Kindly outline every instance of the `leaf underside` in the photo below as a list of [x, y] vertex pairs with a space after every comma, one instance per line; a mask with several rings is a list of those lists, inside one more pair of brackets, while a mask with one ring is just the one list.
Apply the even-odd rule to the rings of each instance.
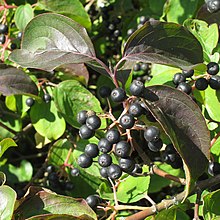
[[150, 21], [152, 22], [147, 22], [131, 36], [128, 40], [124, 49], [123, 59], [130, 61], [140, 61], [154, 63], [169, 65], [181, 68], [182, 69], [188, 69], [195, 68], [203, 62], [203, 54], [202, 47], [198, 41], [189, 31], [179, 24], [171, 23], [156, 21]]
[[50, 71], [61, 65], [71, 63], [82, 63], [87, 62], [91, 60], [95, 57], [95, 52], [91, 41], [87, 34], [85, 29], [76, 22], [64, 16], [56, 14], [50, 13], [46, 13], [35, 17], [36, 18], [32, 19], [25, 29], [23, 39], [21, 45], [21, 49], [14, 50], [11, 54], [9, 59], [10, 59], [23, 67], [35, 68]]
[[193, 186], [193, 184], [197, 179], [205, 170], [208, 164], [209, 154], [210, 139], [209, 132], [204, 119], [198, 106], [189, 96], [182, 92], [174, 88], [168, 86], [160, 85], [146, 87], [148, 88], [148, 99], [145, 100], [145, 103], [149, 109], [161, 125], [164, 130], [169, 137], [178, 152], [183, 160], [186, 177], [187, 184], [186, 193], [186, 197]]

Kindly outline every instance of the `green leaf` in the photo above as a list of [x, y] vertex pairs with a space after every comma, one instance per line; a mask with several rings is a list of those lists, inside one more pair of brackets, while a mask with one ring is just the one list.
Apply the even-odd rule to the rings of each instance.
[[204, 196], [203, 201], [204, 199], [203, 211], [203, 215], [205, 220], [216, 220], [220, 219], [220, 211], [219, 207], [220, 199], [220, 190], [218, 190], [213, 192], [208, 194], [209, 195]]
[[22, 5], [17, 8], [15, 12], [14, 18], [16, 26], [17, 26], [20, 31], [24, 31], [24, 30], [26, 26], [29, 22], [34, 16], [34, 13], [32, 8], [30, 4], [24, 4], [26, 5]]
[[[186, 179], [186, 196], [188, 195], [197, 179], [206, 169], [208, 164], [209, 154], [210, 136], [203, 116], [199, 107], [189, 96], [182, 92], [174, 88], [167, 86], [161, 85], [156, 86], [152, 86], [148, 87], [148, 100], [145, 101], [146, 104], [155, 117], [161, 125], [165, 132], [169, 137], [178, 152], [183, 160]], [[193, 157], [189, 157], [189, 155], [196, 155], [196, 161]]]
[[4, 95], [6, 96], [16, 94], [25, 94], [29, 95], [31, 94], [36, 95], [38, 94], [38, 90], [36, 85], [30, 78], [30, 77], [21, 70], [13, 67], [8, 67], [10, 68], [2, 69], [0, 71], [0, 92]]
[[124, 50], [123, 57], [124, 60], [135, 61], [140, 61], [154, 63], [169, 65], [183, 69], [194, 69], [204, 64], [197, 64], [203, 62], [203, 57], [202, 48], [200, 44], [196, 38], [186, 29], [182, 26], [174, 23], [170, 23], [155, 21], [145, 23], [142, 27], [137, 30], [131, 35], [126, 43]]
[[38, 16], [31, 20], [25, 29], [24, 35], [23, 36], [21, 49], [14, 50], [11, 54], [9, 59], [10, 59], [23, 67], [36, 68], [45, 70], [50, 71], [61, 65], [71, 63], [81, 63], [90, 61], [96, 57], [94, 49], [91, 41], [87, 34], [85, 29], [77, 23], [69, 18], [61, 15], [49, 13], [45, 13]]
[[2, 172], [0, 170], [0, 186], [4, 185], [6, 181], [6, 175]]
[[218, 36], [218, 28], [217, 24], [208, 25], [205, 21], [203, 21], [195, 19], [187, 19], [184, 23], [184, 25], [198, 40], [202, 46], [203, 47], [204, 57], [208, 57], [209, 59], [206, 61], [209, 62], [210, 56], [212, 53], [213, 49], [217, 46], [219, 37]]
[[1, 170], [5, 173], [7, 177], [7, 181], [11, 183], [12, 184], [19, 182], [23, 182], [30, 181], [32, 177], [33, 173], [33, 168], [30, 162], [26, 161], [27, 160], [22, 160], [20, 164], [20, 166], [15, 166], [11, 164], [7, 164], [1, 167]]
[[220, 122], [219, 107], [220, 109], [220, 92], [219, 90], [215, 90], [209, 87], [205, 90], [205, 99], [204, 103], [207, 111], [210, 117], [214, 120]]
[[2, 220], [11, 220], [13, 215], [14, 207], [16, 199], [16, 193], [11, 187], [7, 186], [3, 185], [5, 186], [0, 186], [0, 215]]
[[188, 1], [186, 0], [169, 0], [166, 6], [166, 17], [168, 22], [172, 22], [179, 23], [179, 24], [183, 23], [185, 19], [193, 17], [194, 13], [195, 14], [199, 4], [199, 0]]
[[10, 138], [7, 138], [3, 139], [0, 143], [0, 158], [1, 158], [5, 151], [10, 147], [16, 147], [17, 145], [14, 141], [14, 140]]
[[75, 199], [71, 197], [64, 196], [41, 190], [34, 195], [27, 198], [19, 207], [16, 211], [16, 214], [20, 216], [20, 218], [25, 219], [35, 216], [40, 215], [46, 214], [65, 215], [76, 217], [80, 219], [91, 220], [96, 220], [97, 218], [95, 212], [89, 207], [85, 201], [86, 200], [79, 199]]
[[30, 110], [30, 115], [32, 123], [37, 132], [42, 136], [47, 138], [50, 140], [55, 140], [62, 136], [65, 130], [66, 126], [65, 120], [57, 110], [57, 109], [53, 100], [52, 99], [49, 103], [41, 102], [42, 103], [36, 102], [34, 104]]
[[79, 0], [61, 0], [63, 1], [57, 0], [39, 0], [38, 3], [39, 7], [43, 9], [60, 14], [65, 15], [70, 18], [71, 18], [79, 23], [86, 28], [91, 28], [91, 21], [89, 16], [86, 12], [82, 4]]
[[[68, 81], [61, 82], [54, 90], [54, 100], [57, 107], [62, 114], [66, 121], [73, 126], [78, 128], [80, 126], [76, 119], [77, 113], [82, 110], [92, 110], [98, 113], [101, 113], [102, 111], [99, 100], [89, 91], [78, 82], [79, 81], [73, 80], [66, 80]], [[106, 121], [102, 119], [102, 123], [101, 128], [104, 128], [106, 125]]]

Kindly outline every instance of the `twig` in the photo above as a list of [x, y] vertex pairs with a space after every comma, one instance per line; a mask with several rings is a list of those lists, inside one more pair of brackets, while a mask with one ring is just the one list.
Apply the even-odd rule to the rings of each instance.
[[116, 206], [120, 205], [118, 203], [116, 191], [116, 188], [112, 180], [110, 179], [112, 178], [108, 178], [111, 184], [112, 185], [114, 198], [115, 206]]
[[201, 191], [199, 191], [198, 193], [197, 191], [197, 196], [195, 205], [194, 210], [194, 216], [193, 220], [199, 220], [199, 208], [201, 197]]
[[0, 126], [4, 128], [10, 132], [15, 135], [17, 135], [18, 132], [15, 131], [7, 126], [1, 122], [0, 121]]

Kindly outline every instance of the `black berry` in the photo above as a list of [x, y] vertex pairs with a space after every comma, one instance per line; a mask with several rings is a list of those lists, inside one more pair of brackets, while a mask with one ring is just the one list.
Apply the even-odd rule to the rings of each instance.
[[99, 152], [99, 150], [97, 144], [92, 143], [88, 143], [90, 144], [87, 144], [84, 151], [86, 155], [92, 158], [94, 158], [98, 156]]
[[34, 102], [34, 99], [30, 97], [31, 98], [27, 98], [25, 102], [26, 102], [26, 105], [30, 107], [33, 106]]
[[107, 131], [105, 135], [106, 139], [112, 144], [114, 144], [120, 141], [120, 134], [118, 130], [115, 129], [111, 129]]
[[108, 178], [108, 168], [106, 167], [102, 167], [100, 170], [100, 175], [104, 178]]
[[8, 30], [8, 26], [4, 24], [0, 24], [0, 34], [7, 34]]
[[118, 29], [114, 31], [113, 34], [115, 37], [121, 36], [119, 35], [121, 34], [120, 29], [119, 31]]
[[10, 43], [12, 44], [10, 46], [11, 50], [15, 50], [17, 47], [18, 46], [14, 43]]
[[106, 153], [110, 152], [112, 149], [112, 144], [105, 138], [101, 138], [98, 143], [98, 148], [101, 152]]
[[216, 75], [219, 71], [219, 67], [218, 63], [214, 62], [211, 62], [207, 64], [207, 70], [208, 74], [212, 75]]
[[97, 209], [96, 208], [99, 203], [99, 201], [100, 201], [98, 196], [96, 195], [91, 195], [87, 197], [86, 200], [87, 204], [93, 209]]
[[141, 69], [141, 67], [140, 63], [136, 63], [133, 67], [133, 70], [136, 71], [140, 71]]
[[199, 90], [205, 90], [208, 86], [208, 81], [204, 78], [200, 78], [198, 79], [197, 79], [195, 83], [195, 87]]
[[173, 78], [173, 82], [175, 85], [179, 85], [181, 82], [185, 82], [186, 78], [182, 73], [176, 73]]
[[136, 164], [135, 165], [135, 166], [133, 170], [132, 169], [132, 174], [141, 174], [143, 171], [142, 167], [140, 166], [142, 165]]
[[128, 36], [132, 35], [135, 31], [135, 29], [128, 29], [127, 34]]
[[127, 172], [131, 172], [133, 171], [135, 167], [135, 163], [134, 160], [133, 160], [130, 158], [120, 158], [119, 161], [119, 165], [122, 169], [123, 171]]
[[134, 80], [131, 84], [130, 87], [130, 91], [132, 95], [136, 96], [140, 96], [142, 93], [144, 89], [144, 85], [143, 82], [142, 82], [138, 80]]
[[93, 116], [89, 116], [86, 120], [86, 123], [87, 127], [91, 129], [91, 130], [95, 130], [99, 128], [101, 124], [101, 119], [96, 115], [91, 115]]
[[125, 90], [124, 90], [121, 88], [116, 88], [114, 89], [113, 89], [111, 93], [111, 97], [112, 101], [117, 102], [121, 102], [125, 100], [126, 99], [126, 95]]
[[78, 165], [83, 168], [87, 168], [91, 166], [93, 161], [91, 157], [89, 157], [85, 154], [81, 154], [78, 158]]
[[152, 142], [148, 142], [148, 146], [151, 151], [156, 152], [160, 151], [161, 147], [162, 149], [163, 144], [162, 140], [160, 138], [157, 140]]
[[0, 37], [0, 44], [4, 44], [6, 40], [6, 39], [5, 35], [1, 34]]
[[43, 101], [44, 99], [45, 103], [49, 103], [51, 100], [51, 95], [47, 93], [46, 92], [43, 96]]
[[128, 110], [129, 114], [133, 115], [134, 117], [138, 117], [142, 115], [144, 111], [144, 110], [140, 104], [136, 102], [131, 104], [130, 105]]
[[109, 167], [107, 166], [111, 165], [112, 161], [112, 159], [110, 155], [108, 154], [103, 154], [98, 157], [98, 162], [101, 167]]
[[77, 122], [82, 125], [86, 123], [87, 116], [88, 118], [87, 111], [85, 110], [81, 110], [83, 111], [78, 112], [77, 117]]
[[216, 11], [220, 10], [220, 1], [218, 0], [209, 0], [207, 3], [207, 10], [211, 13], [218, 12]]
[[183, 92], [187, 94], [190, 94], [192, 90], [192, 88], [189, 84], [185, 82], [183, 82], [179, 83], [179, 85], [177, 86], [177, 90], [178, 89]]
[[148, 17], [142, 16], [139, 18], [139, 23], [142, 24], [144, 24], [148, 19]]
[[147, 128], [144, 132], [144, 137], [146, 141], [150, 142], [154, 142], [159, 139], [160, 135], [160, 131], [158, 127], [154, 126], [151, 126]]
[[208, 172], [211, 176], [215, 176], [219, 174], [220, 174], [220, 164], [217, 162], [209, 162], [208, 171]]
[[53, 165], [48, 165], [46, 168], [46, 172], [50, 173], [55, 171], [55, 169]]
[[220, 89], [220, 76], [218, 75], [213, 75], [215, 76], [211, 76], [209, 80], [209, 84], [211, 88], [216, 90]]
[[89, 129], [87, 125], [82, 125], [79, 130], [79, 134], [82, 139], [88, 139], [92, 137], [93, 135], [94, 137], [94, 132], [95, 134], [94, 130], [91, 130], [90, 127]]
[[109, 97], [111, 94], [111, 88], [106, 86], [102, 86], [101, 88], [100, 86], [99, 93], [102, 98], [104, 98]]
[[120, 157], [124, 158], [129, 156], [131, 152], [131, 147], [129, 143], [125, 141], [121, 141], [117, 143], [115, 147], [115, 155]]
[[192, 69], [190, 70], [182, 70], [182, 74], [187, 78], [189, 78], [193, 76], [194, 74], [194, 70]]
[[133, 116], [129, 114], [124, 114], [119, 120], [120, 125], [125, 129], [129, 129], [133, 127], [135, 122], [135, 120]]
[[149, 65], [146, 63], [142, 63], [141, 66], [141, 70], [146, 72], [147, 71], [149, 70]]
[[115, 164], [111, 164], [108, 168], [108, 175], [110, 178], [114, 180], [120, 178], [122, 174], [122, 170], [121, 170], [120, 166], [119, 166]]
[[79, 176], [80, 172], [78, 168], [74, 168], [70, 171], [70, 175], [74, 177], [77, 176]]

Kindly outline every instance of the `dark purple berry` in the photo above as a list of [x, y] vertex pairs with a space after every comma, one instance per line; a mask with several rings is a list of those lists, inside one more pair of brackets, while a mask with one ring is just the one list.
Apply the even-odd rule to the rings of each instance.
[[189, 84], [185, 82], [183, 82], [179, 83], [179, 85], [177, 87], [177, 89], [187, 94], [190, 94], [192, 90], [192, 88]]
[[98, 147], [99, 151], [104, 152], [102, 153], [107, 153], [111, 151], [112, 149], [112, 144], [105, 138], [101, 138], [98, 143]]
[[176, 73], [173, 78], [173, 82], [175, 85], [179, 85], [181, 82], [185, 82], [186, 78], [182, 73]]
[[159, 139], [160, 135], [160, 131], [158, 127], [154, 126], [151, 126], [147, 128], [144, 132], [144, 137], [146, 141], [150, 142], [154, 142]]
[[208, 81], [204, 78], [200, 78], [198, 79], [197, 79], [195, 83], [195, 87], [199, 90], [205, 90], [208, 86]]
[[108, 175], [110, 178], [114, 180], [120, 178], [122, 174], [122, 170], [121, 170], [120, 166], [119, 166], [115, 164], [111, 164], [108, 168]]
[[135, 165], [135, 166], [133, 170], [132, 169], [132, 174], [141, 174], [143, 171], [142, 167], [140, 166], [142, 165], [136, 164]]
[[124, 114], [119, 120], [119, 122], [122, 127], [122, 128], [127, 129], [129, 129], [133, 127], [135, 122], [135, 120], [133, 116], [129, 114]]
[[219, 174], [220, 174], [220, 164], [217, 162], [209, 162], [208, 171], [208, 172], [211, 176], [215, 176]]
[[93, 209], [96, 209], [100, 201], [99, 197], [96, 195], [91, 195], [87, 197], [86, 200], [87, 204]]
[[86, 123], [86, 120], [88, 116], [87, 113], [89, 111], [83, 110], [79, 112], [78, 111], [77, 118], [77, 122], [82, 125]]
[[78, 165], [83, 168], [87, 168], [91, 166], [93, 161], [91, 157], [89, 157], [85, 154], [81, 154], [78, 158]]
[[141, 70], [146, 72], [147, 71], [149, 70], [149, 65], [146, 63], [142, 63], [141, 66]]
[[136, 71], [140, 71], [141, 69], [141, 67], [140, 63], [136, 63], [133, 67], [133, 70]]
[[182, 70], [182, 74], [187, 78], [189, 78], [193, 76], [194, 74], [194, 70], [192, 69], [188, 70]]
[[83, 139], [88, 139], [94, 136], [95, 133], [93, 129], [92, 131], [90, 128], [89, 129], [87, 125], [82, 125], [79, 130], [79, 136]]
[[207, 64], [207, 70], [208, 74], [212, 75], [216, 75], [219, 71], [219, 67], [218, 63], [214, 62], [211, 62]]
[[115, 147], [115, 155], [120, 157], [124, 158], [129, 156], [131, 152], [131, 147], [129, 143], [125, 141], [121, 141], [117, 143]]
[[130, 158], [120, 158], [119, 161], [119, 166], [121, 167], [124, 172], [131, 172], [133, 171], [135, 167], [135, 163], [134, 160], [133, 160]]
[[94, 130], [98, 129], [101, 125], [101, 119], [96, 115], [93, 115], [89, 116], [86, 120], [86, 124], [89, 129]]
[[13, 43], [12, 42], [10, 46], [11, 50], [15, 50], [17, 48], [17, 44]]
[[163, 144], [162, 140], [160, 138], [157, 140], [152, 142], [148, 142], [148, 146], [151, 151], [156, 152], [160, 151], [161, 147], [162, 149]]
[[44, 99], [45, 103], [49, 103], [51, 100], [51, 95], [47, 93], [46, 92], [43, 96], [43, 101]]
[[126, 99], [126, 95], [125, 90], [122, 90], [124, 89], [118, 87], [118, 88], [113, 89], [111, 93], [111, 97], [112, 101], [117, 102], [122, 102]]
[[128, 36], [132, 35], [135, 31], [135, 29], [128, 29], [127, 34]]
[[138, 80], [134, 80], [131, 84], [130, 87], [130, 91], [132, 95], [137, 96], [141, 96], [142, 93], [144, 89], [144, 85], [143, 82], [142, 82]]
[[78, 168], [74, 168], [70, 171], [70, 175], [74, 177], [77, 176], [79, 176], [80, 172]]
[[144, 109], [142, 107], [139, 103], [136, 102], [131, 104], [130, 105], [128, 110], [129, 114], [133, 115], [134, 117], [138, 117], [142, 115], [144, 113]]
[[108, 168], [106, 167], [102, 167], [100, 170], [100, 175], [104, 178], [108, 178]]
[[218, 75], [213, 75], [215, 76], [211, 76], [209, 80], [209, 84], [211, 88], [216, 90], [220, 89], [220, 76]]
[[50, 173], [55, 171], [55, 169], [53, 165], [48, 165], [46, 168], [46, 172]]
[[31, 98], [27, 98], [25, 102], [26, 102], [26, 105], [30, 107], [33, 106], [34, 102], [34, 99], [30, 97]]
[[107, 167], [111, 165], [112, 161], [112, 157], [108, 154], [103, 154], [98, 157], [98, 162], [101, 167]]
[[207, 9], [210, 13], [214, 13], [218, 11], [219, 9], [220, 11], [220, 1], [218, 0], [209, 0], [207, 3]]
[[88, 143], [90, 144], [87, 144], [84, 151], [86, 155], [92, 158], [94, 158], [98, 156], [99, 152], [99, 150], [97, 144], [92, 143]]
[[118, 130], [115, 129], [111, 129], [107, 131], [105, 135], [106, 139], [112, 144], [114, 144], [120, 141], [120, 134]]
[[106, 86], [102, 86], [101, 88], [100, 86], [99, 93], [102, 98], [104, 98], [109, 97], [111, 94], [111, 88]]
[[115, 37], [119, 37], [121, 33], [120, 30], [116, 29], [113, 33], [113, 34]]
[[5, 24], [0, 24], [0, 34], [7, 34], [8, 32], [8, 26]]
[[6, 39], [5, 35], [1, 34], [0, 37], [0, 44], [4, 44], [6, 40]]

